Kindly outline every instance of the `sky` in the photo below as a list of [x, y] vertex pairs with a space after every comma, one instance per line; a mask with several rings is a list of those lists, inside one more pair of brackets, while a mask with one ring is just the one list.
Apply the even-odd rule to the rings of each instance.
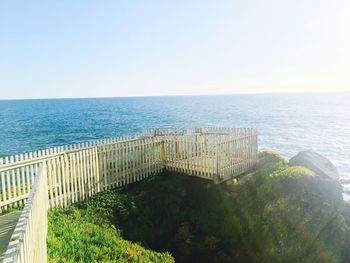
[[350, 91], [350, 0], [345, 0], [225, 0], [157, 1], [111, 0], [95, 1], [83, 0], [37, 1], [1, 0], [0, 5], [0, 99], [95, 97], [137, 96], [281, 92]]

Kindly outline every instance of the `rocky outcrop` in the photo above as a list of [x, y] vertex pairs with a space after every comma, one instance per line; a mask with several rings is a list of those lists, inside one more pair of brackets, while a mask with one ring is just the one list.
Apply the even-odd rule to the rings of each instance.
[[325, 157], [313, 151], [304, 151], [300, 152], [295, 156], [290, 159], [289, 164], [291, 166], [302, 166], [307, 168], [313, 171], [321, 177], [326, 178], [330, 178], [336, 180], [340, 179], [339, 178], [339, 177], [336, 167]]
[[[350, 232], [349, 224], [350, 220], [350, 209], [346, 210], [342, 195], [342, 188], [339, 182], [333, 179], [338, 179], [337, 170], [328, 159], [314, 152], [307, 151], [300, 153], [290, 160], [290, 167], [282, 167], [268, 175], [262, 174], [265, 179], [260, 179], [250, 188], [257, 189], [257, 194], [251, 202], [255, 202], [252, 206], [252, 210], [256, 210], [255, 205], [258, 201], [263, 209], [262, 222], [267, 222], [265, 227], [269, 229], [273, 226], [278, 229], [275, 233], [269, 230], [271, 234], [264, 234], [264, 241], [274, 237], [275, 241], [269, 249], [277, 249], [282, 256], [274, 258], [276, 263], [279, 259], [286, 258], [293, 259], [287, 262], [349, 262], [350, 256], [349, 248]], [[260, 158], [260, 167], [263, 167], [264, 158]], [[265, 250], [269, 245], [264, 245]], [[238, 196], [244, 196], [241, 192]], [[250, 203], [246, 199], [244, 203]], [[258, 169], [257, 174], [261, 173]]]
[[[339, 184], [335, 180], [322, 178], [319, 176], [312, 176], [304, 175], [290, 176], [286, 173], [291, 168], [287, 168], [283, 175], [272, 178], [269, 182], [265, 182], [267, 191], [262, 191], [259, 197], [264, 206], [263, 221], [267, 222], [266, 227], [270, 229], [273, 226], [278, 227], [278, 231], [273, 232], [273, 237], [277, 242], [270, 247], [272, 248], [278, 248], [282, 255], [287, 258], [293, 258], [293, 262], [340, 262], [344, 260], [343, 254], [348, 243], [349, 227], [343, 215], [344, 205], [342, 198], [342, 190]], [[265, 240], [271, 238], [270, 234], [266, 234]], [[270, 194], [273, 194], [273, 198], [269, 199]], [[292, 251], [289, 246], [293, 247]], [[282, 230], [285, 228], [289, 230]]]

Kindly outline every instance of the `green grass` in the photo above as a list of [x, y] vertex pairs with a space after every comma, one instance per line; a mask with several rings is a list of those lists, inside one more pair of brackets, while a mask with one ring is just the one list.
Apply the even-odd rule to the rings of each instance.
[[312, 171], [307, 168], [300, 166], [294, 166], [292, 167], [288, 167], [282, 168], [270, 174], [272, 175], [269, 176], [274, 177], [285, 177], [283, 178], [289, 177], [293, 177], [312, 176], [316, 176], [316, 174]]
[[13, 212], [18, 211], [22, 211], [24, 207], [24, 206], [23, 202], [20, 203], [7, 205], [7, 207], [5, 207], [5, 206], [0, 209], [0, 216]]
[[286, 159], [278, 153], [272, 150], [264, 150], [266, 151], [261, 151], [258, 153], [258, 157], [261, 158], [265, 158], [267, 157], [275, 159], [276, 161], [281, 163], [282, 164], [286, 164], [288, 163]]
[[[266, 262], [292, 263], [297, 262], [350, 262], [347, 255], [350, 232], [343, 228], [342, 221], [334, 221], [334, 212], [340, 211], [343, 204], [341, 187], [337, 188], [335, 182], [323, 181], [311, 171], [303, 167], [288, 167], [286, 159], [273, 152], [264, 152], [259, 154], [259, 168], [253, 173], [238, 179], [235, 184], [228, 185], [224, 184], [212, 185], [207, 181], [177, 173], [165, 173], [147, 178], [130, 186], [122, 192], [105, 191], [95, 195], [90, 199], [64, 209], [50, 211], [48, 241], [49, 262], [175, 262], [191, 262], [212, 263], [251, 262], [255, 263]], [[151, 250], [163, 252], [169, 250], [172, 255], [166, 253], [158, 253]]]
[[174, 262], [173, 257], [168, 253], [159, 253], [146, 249], [138, 244], [123, 239], [119, 231], [112, 222], [117, 220], [113, 215], [113, 211], [119, 208], [121, 213], [127, 213], [130, 208], [125, 206], [125, 196], [119, 194], [114, 192], [107, 191], [96, 195], [88, 201], [76, 204], [65, 209], [57, 209], [49, 212], [49, 223], [47, 243], [48, 245], [48, 261], [51, 262]]
[[288, 165], [288, 161], [282, 156], [276, 152], [275, 151], [267, 150], [268, 151], [263, 151], [259, 152], [258, 157], [258, 162], [256, 166], [256, 170], [260, 172], [264, 171], [269, 172], [271, 172], [280, 168], [286, 167]]
[[[26, 200], [22, 199], [24, 200], [17, 201], [13, 203], [7, 205], [0, 208], [0, 215], [3, 215], [12, 212], [16, 211], [20, 211], [24, 208]], [[25, 191], [29, 191], [30, 194], [31, 185], [24, 184], [22, 185], [17, 185], [15, 189], [16, 193], [16, 196], [21, 196]], [[9, 198], [9, 194], [6, 187], [5, 194], [6, 194], [5, 198], [7, 198], [4, 200], [8, 200]], [[12, 195], [11, 199], [14, 199], [12, 190], [13, 190], [12, 186], [11, 185], [11, 191]], [[1, 199], [2, 197], [2, 190], [0, 190]], [[0, 185], [1, 187], [1, 183]]]

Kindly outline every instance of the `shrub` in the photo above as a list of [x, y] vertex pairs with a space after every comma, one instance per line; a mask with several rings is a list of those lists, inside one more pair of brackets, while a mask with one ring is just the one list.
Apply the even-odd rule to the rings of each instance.
[[316, 174], [312, 171], [307, 168], [300, 166], [292, 166], [294, 167], [289, 167], [281, 168], [278, 170], [270, 174], [272, 175], [269, 176], [274, 177], [281, 177], [285, 178], [287, 177], [292, 178], [304, 176], [315, 176]]
[[282, 167], [286, 167], [288, 164], [287, 160], [281, 156], [281, 155], [276, 152], [269, 150], [265, 151], [259, 152], [258, 157], [258, 162], [256, 166], [256, 170], [261, 172], [262, 171], [273, 171], [278, 169]]
[[132, 201], [127, 199], [126, 195], [121, 195], [115, 192], [106, 191], [95, 195], [88, 201], [79, 203], [64, 209], [57, 209], [49, 212], [49, 222], [47, 242], [48, 246], [48, 256], [49, 262], [175, 262], [170, 253], [159, 253], [146, 249], [139, 245], [123, 239], [119, 231], [111, 221], [116, 220], [113, 210], [120, 208], [121, 214], [129, 211]]

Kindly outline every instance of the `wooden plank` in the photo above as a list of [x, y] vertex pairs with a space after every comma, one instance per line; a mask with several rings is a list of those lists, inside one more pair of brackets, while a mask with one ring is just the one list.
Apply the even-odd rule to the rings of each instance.
[[[57, 207], [60, 205], [59, 202], [59, 195], [58, 186], [57, 169], [56, 158], [52, 158], [50, 161], [50, 163], [52, 171], [52, 187], [53, 203], [53, 207]], [[52, 149], [53, 153], [57, 153], [57, 149], [56, 147]]]
[[104, 184], [104, 189], [108, 189], [108, 185], [107, 170], [107, 164], [106, 153], [107, 149], [106, 146], [102, 146], [102, 148], [100, 152], [100, 156], [102, 165], [102, 173]]
[[151, 156], [152, 152], [151, 154], [150, 140], [151, 142], [150, 138], [147, 138], [146, 141], [146, 158], [147, 166], [146, 164], [147, 172], [147, 178], [151, 173]]
[[91, 194], [91, 196], [96, 193], [96, 184], [95, 180], [96, 178], [94, 173], [93, 164], [92, 155], [93, 157], [92, 148], [89, 148], [88, 151], [89, 156], [88, 161], [89, 176], [90, 180]]
[[0, 260], [2, 263], [2, 254], [6, 252], [9, 242], [10, 242], [12, 233], [15, 228], [21, 213], [20, 211], [13, 211], [15, 212], [8, 213], [4, 215], [0, 216]]
[[70, 154], [71, 166], [71, 173], [72, 181], [73, 181], [71, 186], [72, 188], [73, 193], [72, 194], [72, 201], [73, 203], [77, 201], [78, 201], [78, 191], [77, 186], [78, 188], [77, 177], [77, 167], [76, 154], [75, 152]]
[[129, 182], [129, 169], [128, 152], [128, 142], [126, 142], [126, 138], [125, 137], [125, 142], [123, 146], [124, 146], [124, 176], [125, 180], [124, 185], [127, 185]]
[[116, 162], [118, 157], [117, 154], [117, 145], [115, 142], [112, 147], [112, 160], [111, 158], [112, 166], [112, 173], [113, 183], [112, 187], [115, 188], [116, 188], [118, 184], [117, 169], [117, 164]]
[[110, 147], [109, 144], [106, 148], [105, 156], [106, 162], [106, 171], [107, 185], [107, 189], [111, 189], [111, 174], [110, 157]]
[[[77, 201], [83, 200], [82, 199], [82, 188], [81, 178], [80, 155], [80, 151], [74, 153], [75, 163], [76, 186], [76, 197]], [[80, 149], [79, 148], [80, 144], [76, 145], [76, 149]]]
[[48, 192], [49, 204], [51, 208], [54, 207], [54, 188], [53, 181], [52, 164], [52, 160], [48, 160], [47, 163], [47, 176]]
[[116, 143], [116, 149], [115, 147], [116, 157], [115, 163], [116, 169], [116, 176], [115, 174], [116, 180], [116, 187], [121, 187], [122, 185], [122, 180], [121, 163], [121, 145], [120, 143]]
[[[15, 199], [18, 195], [17, 194], [16, 183], [15, 174], [15, 170], [11, 170], [10, 173], [11, 171], [11, 182], [10, 180], [12, 187], [12, 194]], [[10, 156], [10, 163], [13, 163], [14, 161], [14, 156]], [[17, 204], [16, 202], [15, 204]]]
[[[86, 199], [90, 197], [90, 189], [88, 181], [89, 181], [88, 178], [87, 161], [87, 153], [85, 148], [84, 151], [83, 149], [82, 152], [82, 162], [83, 178], [83, 184], [85, 191], [84, 199]], [[83, 145], [84, 149], [85, 147], [84, 143]]]
[[135, 181], [139, 181], [140, 179], [140, 171], [141, 167], [140, 158], [141, 155], [140, 148], [139, 140], [138, 140], [134, 142], [135, 151], [136, 153], [135, 170], [136, 175], [135, 177]]
[[[26, 189], [26, 193], [29, 193], [31, 189], [30, 182], [30, 167], [27, 165], [25, 165], [25, 173]], [[25, 153], [24, 155], [24, 159], [27, 160], [28, 160], [29, 156], [28, 157], [28, 153]]]
[[86, 187], [84, 177], [84, 171], [83, 156], [83, 152], [81, 149], [78, 153], [78, 172], [79, 176], [80, 194], [80, 200], [84, 200], [86, 196]]
[[[7, 196], [6, 185], [5, 172], [4, 172], [0, 170], [1, 184], [1, 192], [2, 190], [1, 195], [2, 197], [0, 201], [4, 202], [5, 201], [7, 200]], [[2, 157], [0, 160], [0, 166], [3, 165], [4, 161], [4, 160]], [[7, 206], [4, 206], [3, 209], [6, 210], [7, 210]]]
[[62, 206], [65, 207], [67, 206], [66, 186], [66, 171], [65, 166], [67, 165], [66, 160], [66, 159], [65, 155], [61, 155], [59, 161], [60, 170], [61, 178], [61, 182], [62, 186], [61, 190], [62, 190], [61, 194], [62, 198]]
[[131, 180], [130, 175], [131, 177], [131, 169], [130, 152], [130, 143], [129, 140], [126, 144], [126, 164], [127, 168], [126, 179], [126, 184], [130, 184]]
[[[19, 170], [20, 176], [20, 180], [21, 180], [19, 184], [21, 190], [21, 194], [25, 194], [29, 193], [26, 189], [25, 171], [25, 170], [23, 165]], [[24, 156], [25, 155], [21, 154], [19, 155], [19, 159], [21, 162], [24, 161]], [[23, 203], [24, 205], [24, 202]]]
[[[87, 199], [89, 195], [88, 192], [88, 188], [86, 172], [85, 157], [85, 150], [81, 150], [79, 153], [80, 165], [80, 171], [81, 175], [80, 175], [82, 187], [82, 200]], [[83, 143], [82, 145], [82, 149], [84, 147]]]
[[[10, 171], [11, 170], [7, 170], [6, 173], [6, 180], [7, 192], [7, 196], [8, 196], [7, 200], [12, 198], [11, 186]], [[5, 157], [5, 164], [9, 163], [10, 162], [8, 157]]]
[[90, 159], [90, 154], [89, 149], [85, 149], [87, 150], [84, 150], [85, 154], [85, 163], [84, 161], [85, 166], [87, 179], [88, 191], [88, 197], [91, 197], [93, 193], [91, 178]]
[[98, 192], [102, 191], [103, 187], [102, 186], [102, 181], [100, 175], [100, 170], [98, 156], [98, 152], [97, 148], [95, 148], [93, 149], [94, 153], [94, 157], [95, 169], [96, 178], [97, 182], [97, 192]]

